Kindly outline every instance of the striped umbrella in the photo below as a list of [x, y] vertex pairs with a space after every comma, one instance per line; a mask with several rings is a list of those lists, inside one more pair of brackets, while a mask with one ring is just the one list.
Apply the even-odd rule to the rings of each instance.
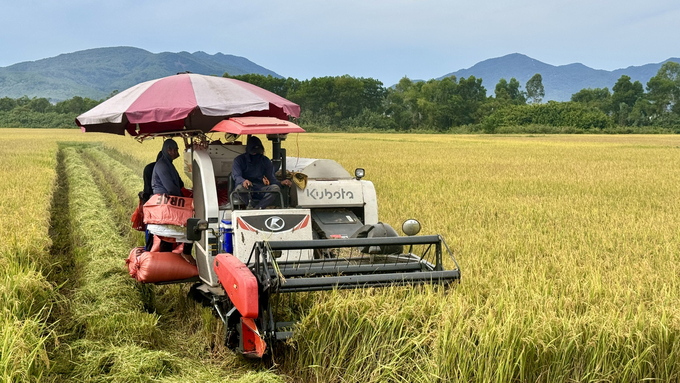
[[76, 124], [87, 132], [103, 132], [124, 135], [126, 130], [132, 135], [189, 129], [196, 129], [207, 132], [220, 121], [233, 116], [255, 116], [274, 117], [287, 120], [289, 116], [300, 117], [300, 106], [275, 94], [251, 84], [238, 80], [219, 77], [185, 73], [144, 82], [123, 91], [76, 118]]

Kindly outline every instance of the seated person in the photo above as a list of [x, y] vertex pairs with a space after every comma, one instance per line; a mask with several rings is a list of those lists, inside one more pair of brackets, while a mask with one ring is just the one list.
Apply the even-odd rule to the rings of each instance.
[[[153, 171], [156, 164], [161, 158], [163, 152], [159, 151], [155, 162], [150, 163], [146, 165], [143, 171], [143, 177], [144, 187], [143, 191], [138, 194], [143, 203], [146, 203], [154, 193], [151, 185], [152, 181]], [[180, 177], [180, 188], [184, 188], [184, 184]]]
[[[147, 202], [153, 194], [151, 183], [153, 172], [156, 162], [160, 159], [162, 155], [162, 151], [159, 151], [155, 162], [150, 163], [146, 165], [143, 171], [143, 177], [144, 187], [143, 191], [139, 193], [139, 197], [143, 204]], [[153, 240], [154, 236], [147, 229], [145, 233], [145, 247], [146, 251], [150, 251], [153, 244]]]
[[[166, 194], [172, 196], [184, 197], [181, 190], [183, 183], [174, 165], [172, 164], [173, 160], [179, 157], [179, 149], [177, 143], [172, 139], [168, 139], [164, 141], [161, 153], [161, 157], [157, 161], [153, 169], [151, 186], [152, 184], [153, 194]], [[191, 253], [193, 247], [191, 243], [186, 243], [183, 249], [182, 255], [189, 263], [196, 264], [192, 256]], [[164, 241], [161, 244], [160, 252], [165, 252], [172, 251], [172, 244]]]
[[[275, 192], [280, 191], [280, 186], [283, 185], [290, 187], [292, 184], [290, 180], [284, 180], [279, 182], [275, 176], [272, 162], [264, 155], [264, 149], [261, 140], [254, 136], [250, 136], [247, 141], [246, 152], [236, 157], [233, 163], [232, 172], [232, 176], [237, 186], [235, 190], [238, 194], [242, 202], [252, 206], [251, 198], [259, 200], [254, 207], [256, 209], [262, 209], [268, 206], [275, 200], [276, 196]], [[244, 192], [246, 188], [255, 192], [263, 192], [251, 194]]]

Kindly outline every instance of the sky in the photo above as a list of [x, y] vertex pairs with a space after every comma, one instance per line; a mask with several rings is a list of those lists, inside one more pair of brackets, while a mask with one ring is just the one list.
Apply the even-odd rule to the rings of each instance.
[[377, 78], [389, 87], [405, 75], [412, 79], [431, 79], [471, 66], [478, 62], [512, 53], [521, 53], [551, 65], [580, 63], [596, 69], [613, 70], [630, 66], [661, 62], [671, 57], [680, 57], [680, 0], [479, 0], [473, 1], [443, 0], [244, 0], [117, 0], [0, 0], [0, 67], [92, 48], [119, 46], [132, 46], [156, 53], [181, 51], [231, 54], [244, 57], [285, 77], [304, 78], [343, 75]]

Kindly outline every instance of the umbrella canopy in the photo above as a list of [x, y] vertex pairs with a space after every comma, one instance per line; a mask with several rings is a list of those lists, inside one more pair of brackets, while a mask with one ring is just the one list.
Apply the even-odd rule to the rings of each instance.
[[76, 124], [87, 132], [104, 132], [124, 135], [126, 130], [132, 135], [189, 129], [196, 129], [207, 132], [220, 121], [231, 116], [261, 116], [274, 117], [287, 120], [289, 116], [300, 117], [300, 106], [275, 94], [251, 84], [233, 79], [195, 74], [179, 74], [138, 84], [114, 96], [76, 118]]

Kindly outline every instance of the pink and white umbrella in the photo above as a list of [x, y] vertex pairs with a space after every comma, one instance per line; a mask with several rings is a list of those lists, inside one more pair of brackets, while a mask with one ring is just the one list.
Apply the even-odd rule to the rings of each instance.
[[114, 96], [76, 118], [76, 124], [88, 132], [104, 132], [124, 135], [126, 130], [132, 135], [189, 129], [197, 129], [207, 132], [223, 119], [234, 116], [253, 116], [274, 117], [287, 120], [288, 116], [299, 117], [300, 107], [282, 97], [251, 84], [233, 79], [195, 74], [179, 74], [138, 84]]

